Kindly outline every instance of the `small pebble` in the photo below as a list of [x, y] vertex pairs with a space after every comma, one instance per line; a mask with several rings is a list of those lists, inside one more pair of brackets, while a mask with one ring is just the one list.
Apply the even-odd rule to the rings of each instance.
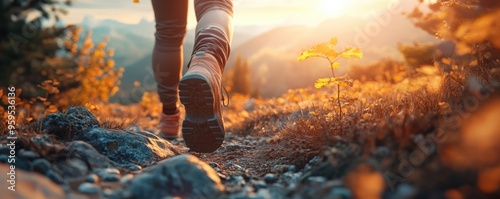
[[16, 157], [14, 165], [15, 165], [16, 169], [19, 169], [27, 171], [33, 171], [33, 167], [32, 162], [31, 162], [27, 159], [23, 157]]
[[260, 181], [254, 181], [253, 184], [254, 188], [257, 190], [264, 188], [267, 188], [267, 184], [263, 181], [259, 180]]
[[283, 174], [282, 175], [283, 180], [287, 182], [288, 183], [299, 183], [300, 180], [302, 176], [302, 173], [300, 172], [295, 173], [291, 172], [287, 172]]
[[132, 171], [138, 171], [142, 169], [143, 168], [139, 165], [133, 165], [128, 168]]
[[19, 153], [18, 151], [20, 157], [23, 157], [29, 160], [33, 160], [40, 157], [39, 156], [39, 155], [32, 151], [21, 149], [20, 151], [19, 149]]
[[209, 165], [213, 168], [217, 168], [220, 166], [215, 162], [210, 162]]
[[244, 185], [246, 183], [243, 177], [238, 175], [235, 175], [231, 176], [231, 179], [239, 185]]
[[103, 192], [103, 196], [106, 198], [121, 198], [119, 194], [120, 193], [119, 191], [115, 191], [111, 189], [104, 189]]
[[120, 171], [118, 169], [112, 168], [107, 168], [103, 170], [103, 173], [112, 174], [120, 175]]
[[6, 146], [2, 146], [1, 148], [0, 146], [0, 154], [9, 154], [10, 152], [10, 148]]
[[353, 198], [350, 190], [346, 188], [344, 188], [338, 187], [340, 188], [334, 188], [330, 191], [328, 199], [329, 198], [347, 199]]
[[58, 174], [52, 170], [48, 170], [45, 175], [54, 182], [58, 184], [63, 184], [64, 182], [63, 178]]
[[237, 171], [245, 171], [245, 169], [241, 166], [237, 164], [232, 164], [232, 168], [236, 170]]
[[228, 167], [232, 165], [234, 163], [230, 160], [227, 160], [224, 165], [226, 167]]
[[8, 155], [6, 155], [2, 154], [1, 156], [0, 154], [0, 162], [5, 163], [7, 163], [9, 158]]
[[97, 185], [92, 183], [85, 182], [79, 185], [81, 186], [78, 187], [78, 191], [85, 194], [95, 194], [99, 192], [99, 187]]
[[86, 176], [85, 182], [93, 183], [97, 183], [99, 181], [99, 177], [95, 174], [90, 174]]
[[121, 178], [120, 178], [119, 182], [123, 184], [125, 184], [134, 178], [134, 175], [130, 174], [126, 174], [128, 175], [125, 175]]
[[374, 154], [375, 155], [382, 157], [390, 157], [391, 153], [391, 151], [386, 147], [384, 146], [380, 146], [375, 149]]
[[287, 172], [288, 168], [288, 165], [276, 165], [270, 170], [274, 173], [282, 173]]
[[40, 173], [40, 174], [44, 174], [48, 171], [51, 170], [51, 163], [47, 160], [43, 158], [39, 158], [41, 159], [35, 159], [33, 162], [34, 171]]
[[257, 191], [256, 198], [263, 199], [271, 199], [271, 195], [268, 189], [260, 189]]
[[326, 182], [328, 180], [324, 177], [322, 176], [311, 176], [307, 178], [307, 182], [308, 182], [316, 184], [321, 184]]
[[118, 174], [106, 174], [102, 176], [102, 180], [108, 182], [115, 182], [120, 180], [120, 178]]
[[270, 173], [267, 173], [264, 177], [264, 181], [269, 184], [272, 184], [278, 181], [278, 177], [274, 174]]

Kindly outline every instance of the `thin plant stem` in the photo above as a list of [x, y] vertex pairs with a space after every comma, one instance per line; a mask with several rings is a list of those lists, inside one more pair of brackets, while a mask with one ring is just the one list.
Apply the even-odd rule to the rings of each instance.
[[[337, 84], [337, 103], [339, 107], [339, 120], [340, 130], [340, 134], [343, 135], [342, 115], [342, 106], [340, 100], [340, 86], [341, 85]], [[332, 61], [329, 57], [325, 57], [329, 62], [330, 66], [340, 58], [338, 58]], [[330, 67], [332, 74], [333, 78], [336, 78], [335, 74], [334, 69], [333, 67]], [[332, 101], [333, 107], [336, 105]]]
[[339, 118], [340, 130], [340, 134], [343, 135], [343, 131], [342, 118], [342, 108], [340, 100], [340, 86], [341, 85], [337, 84], [337, 100], [339, 108]]

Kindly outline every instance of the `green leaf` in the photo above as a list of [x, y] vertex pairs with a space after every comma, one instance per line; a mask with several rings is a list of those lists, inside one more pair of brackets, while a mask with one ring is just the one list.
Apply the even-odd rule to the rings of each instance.
[[339, 68], [340, 64], [337, 62], [333, 62], [330, 66], [331, 69], [335, 69]]
[[346, 58], [362, 58], [363, 55], [360, 49], [358, 48], [352, 47], [348, 47], [350, 48], [347, 48], [341, 53], [341, 57]]
[[331, 84], [331, 78], [319, 78], [315, 83], [315, 87], [319, 89], [320, 88], [322, 88]]

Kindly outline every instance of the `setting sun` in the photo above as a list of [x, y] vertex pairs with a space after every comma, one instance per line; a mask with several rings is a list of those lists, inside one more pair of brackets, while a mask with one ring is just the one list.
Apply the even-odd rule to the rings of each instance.
[[332, 0], [321, 0], [319, 4], [318, 3], [318, 7], [322, 15], [325, 15], [329, 17], [336, 17], [342, 15], [348, 14], [348, 13], [353, 11], [353, 9], [352, 5], [353, 5], [352, 1]]

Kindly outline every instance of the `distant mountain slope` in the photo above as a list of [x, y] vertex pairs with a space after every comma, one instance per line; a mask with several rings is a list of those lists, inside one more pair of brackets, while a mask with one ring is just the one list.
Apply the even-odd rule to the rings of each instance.
[[[343, 68], [351, 63], [367, 64], [386, 57], [401, 58], [397, 49], [397, 43], [428, 42], [437, 42], [434, 37], [417, 28], [402, 15], [391, 15], [383, 20], [379, 20], [375, 17], [367, 19], [353, 17], [327, 20], [314, 27], [297, 25], [271, 28], [262, 26], [236, 27], [232, 45], [231, 57], [226, 66], [226, 70], [231, 70], [235, 57], [239, 55], [249, 60], [251, 67], [253, 85], [258, 87], [263, 96], [270, 97], [279, 95], [291, 88], [297, 88], [309, 86], [318, 78], [329, 74], [328, 68], [323, 66], [325, 60], [309, 60], [302, 62], [297, 62], [296, 57], [305, 49], [310, 47], [319, 42], [324, 42], [334, 35], [339, 38], [339, 50], [344, 47], [351, 46], [361, 47], [365, 57], [361, 60], [356, 60], [341, 63]], [[130, 93], [133, 86], [134, 81], [142, 82], [145, 76], [152, 75], [148, 71], [151, 66], [151, 53], [154, 43], [154, 22], [143, 20], [137, 24], [124, 24], [113, 20], [95, 21], [88, 19], [84, 24], [93, 29], [95, 38], [110, 37], [109, 47], [115, 48], [115, 58], [117, 65], [125, 67], [125, 72], [122, 81], [120, 93]], [[194, 30], [189, 30], [187, 34], [184, 47], [186, 64], [191, 52], [194, 38]]]

